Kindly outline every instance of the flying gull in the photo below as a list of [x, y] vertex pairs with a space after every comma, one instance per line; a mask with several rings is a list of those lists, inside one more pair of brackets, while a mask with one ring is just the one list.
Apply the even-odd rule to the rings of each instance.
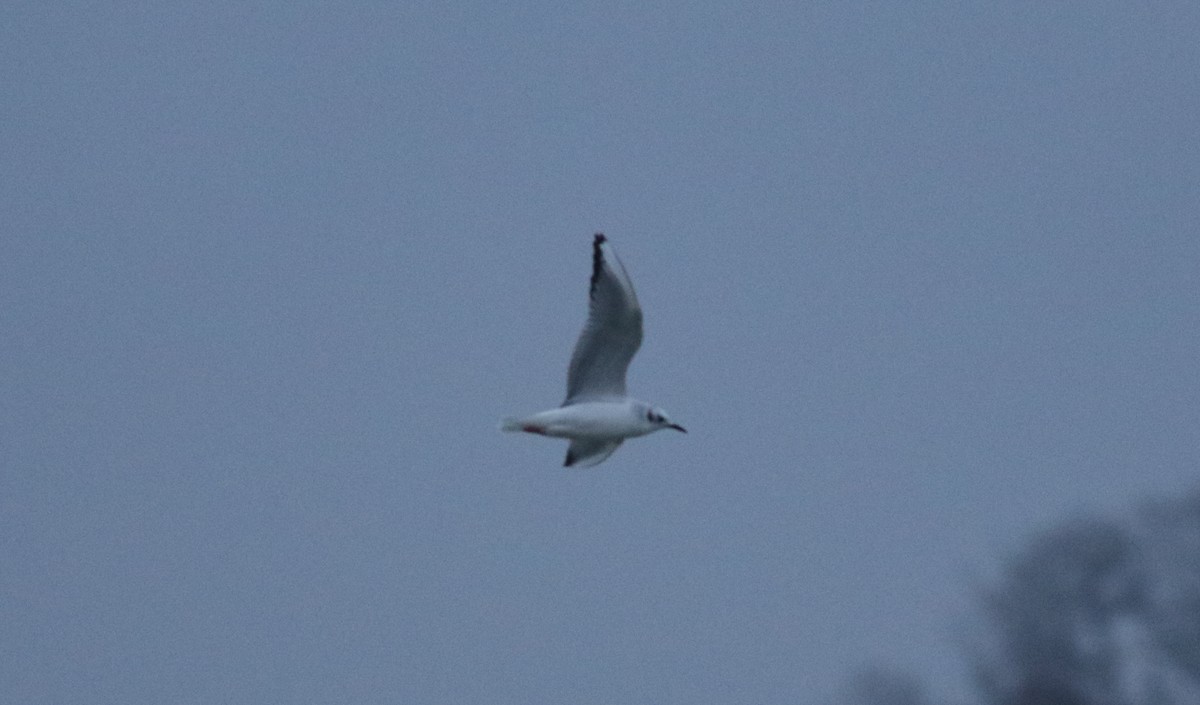
[[626, 439], [668, 428], [687, 433], [683, 427], [672, 422], [663, 410], [629, 396], [626, 392], [626, 370], [643, 340], [642, 313], [629, 277], [607, 238], [598, 232], [594, 237], [589, 313], [569, 364], [566, 399], [560, 407], [521, 418], [508, 418], [502, 421], [501, 429], [570, 439], [564, 466], [591, 467], [607, 459]]

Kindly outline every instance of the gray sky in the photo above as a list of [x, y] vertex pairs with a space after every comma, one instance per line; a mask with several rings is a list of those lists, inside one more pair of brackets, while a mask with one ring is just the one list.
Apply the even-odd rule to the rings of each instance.
[[[864, 662], [910, 667], [948, 693], [963, 686], [957, 637], [969, 619], [971, 584], [1035, 529], [1075, 512], [1110, 509], [1191, 486], [1200, 457], [1200, 122], [1200, 4], [1166, 3], [795, 3], [606, 3], [365, 4], [12, 2], [0, 9], [2, 241], [0, 247], [0, 700], [25, 703], [816, 702]], [[608, 233], [631, 273], [646, 313], [646, 341], [629, 374], [632, 392], [669, 410], [690, 432], [637, 439], [593, 470], [562, 470], [563, 443], [498, 433], [497, 419], [558, 404], [571, 347], [584, 318], [592, 232]]]

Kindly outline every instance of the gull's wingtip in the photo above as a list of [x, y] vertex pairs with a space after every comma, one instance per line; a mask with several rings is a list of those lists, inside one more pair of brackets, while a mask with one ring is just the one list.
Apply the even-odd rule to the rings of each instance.
[[605, 236], [601, 233], [596, 233], [594, 237], [593, 248], [593, 261], [592, 274], [590, 281], [589, 293], [593, 293], [604, 266], [604, 254], [602, 246], [607, 240]]

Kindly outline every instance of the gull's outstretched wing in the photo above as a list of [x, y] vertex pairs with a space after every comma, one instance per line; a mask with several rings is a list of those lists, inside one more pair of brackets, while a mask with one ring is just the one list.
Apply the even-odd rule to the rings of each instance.
[[588, 318], [574, 349], [568, 372], [567, 394], [564, 406], [584, 400], [623, 398], [626, 392], [626, 370], [643, 339], [642, 314], [632, 285], [621, 263], [603, 234], [597, 233], [593, 243], [593, 265], [590, 283], [590, 301]]
[[621, 445], [624, 439], [610, 440], [594, 440], [576, 439], [570, 443], [563, 467], [591, 467], [604, 461]]

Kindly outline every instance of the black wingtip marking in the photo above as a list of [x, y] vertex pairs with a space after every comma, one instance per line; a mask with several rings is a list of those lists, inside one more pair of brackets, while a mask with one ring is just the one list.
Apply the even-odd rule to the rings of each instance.
[[570, 467], [577, 461], [573, 454], [571, 450], [568, 450], [565, 461], [563, 467]]
[[594, 291], [604, 265], [603, 253], [601, 247], [602, 244], [607, 241], [606, 237], [601, 233], [596, 233], [594, 237], [593, 248], [593, 266], [592, 275], [590, 281], [589, 293], [594, 293]]

